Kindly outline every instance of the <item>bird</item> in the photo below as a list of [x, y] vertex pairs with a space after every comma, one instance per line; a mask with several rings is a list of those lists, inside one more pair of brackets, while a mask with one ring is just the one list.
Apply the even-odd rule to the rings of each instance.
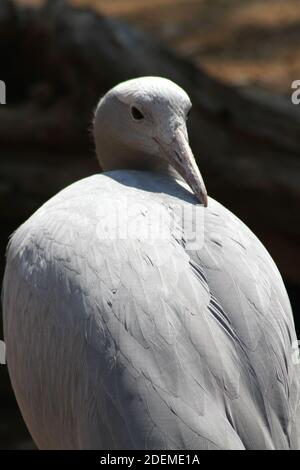
[[4, 334], [10, 379], [21, 413], [34, 441], [39, 449], [158, 450], [208, 450], [299, 449], [299, 372], [293, 358], [293, 348], [296, 338], [293, 316], [287, 293], [279, 271], [265, 247], [245, 224], [221, 204], [209, 196], [189, 142], [186, 122], [192, 104], [188, 94], [170, 79], [159, 77], [139, 77], [117, 84], [100, 99], [94, 114], [93, 127], [96, 154], [103, 171], [73, 183], [50, 199], [16, 230], [9, 241], [2, 294]]

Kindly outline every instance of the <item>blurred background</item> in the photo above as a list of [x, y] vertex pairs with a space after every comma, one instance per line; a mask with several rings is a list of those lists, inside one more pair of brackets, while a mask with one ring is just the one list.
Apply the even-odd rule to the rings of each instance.
[[[3, 275], [5, 250], [9, 235], [45, 201], [69, 183], [99, 171], [90, 134], [93, 110], [99, 97], [115, 84], [129, 78], [146, 75], [161, 75], [172, 79], [185, 88], [192, 98], [193, 108], [189, 122], [190, 140], [209, 193], [238, 215], [263, 241], [281, 270], [292, 304], [299, 338], [300, 334], [300, 234], [299, 211], [300, 181], [300, 107], [291, 103], [292, 82], [300, 79], [300, 0], [152, 0], [142, 2], [137, 0], [78, 0], [20, 1], [0, 0], [0, 80], [6, 81], [7, 105], [0, 105], [0, 268]], [[0, 365], [0, 449], [34, 448], [16, 404], [10, 385], [6, 366]]]

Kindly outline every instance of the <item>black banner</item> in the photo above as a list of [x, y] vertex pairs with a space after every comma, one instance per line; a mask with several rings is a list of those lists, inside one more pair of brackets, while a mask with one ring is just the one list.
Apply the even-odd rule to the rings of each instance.
[[126, 450], [114, 451], [4, 451], [0, 451], [1, 467], [5, 460], [9, 464], [34, 465], [34, 464], [53, 467], [54, 465], [75, 466], [86, 466], [96, 468], [107, 466], [114, 468], [132, 469], [141, 468], [147, 469], [150, 466], [188, 466], [196, 469], [201, 467], [201, 469], [210, 468], [215, 465], [235, 467], [235, 464], [239, 465], [253, 465], [266, 460], [268, 465], [275, 464], [286, 465], [289, 459], [294, 457], [293, 453], [289, 452], [267, 451], [262, 452], [256, 451], [130, 451]]

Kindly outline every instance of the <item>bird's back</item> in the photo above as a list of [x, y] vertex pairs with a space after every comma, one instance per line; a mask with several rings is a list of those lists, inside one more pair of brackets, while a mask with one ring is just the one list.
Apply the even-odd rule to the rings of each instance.
[[194, 197], [184, 186], [169, 178], [145, 172], [118, 171], [91, 177], [74, 184], [50, 200], [16, 231], [10, 242], [3, 291], [4, 322], [8, 367], [18, 402], [29, 429], [40, 448], [76, 448], [209, 449], [298, 448], [297, 416], [299, 399], [298, 371], [293, 361], [296, 336], [289, 301], [278, 270], [262, 245], [246, 226], [212, 198], [205, 209], [195, 205]]

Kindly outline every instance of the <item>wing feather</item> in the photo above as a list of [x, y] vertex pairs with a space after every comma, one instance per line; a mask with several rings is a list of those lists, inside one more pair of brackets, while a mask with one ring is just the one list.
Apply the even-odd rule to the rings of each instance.
[[[4, 321], [8, 360], [13, 385], [25, 421], [40, 448], [238, 449], [247, 448], [286, 448], [297, 445], [295, 414], [299, 406], [299, 384], [290, 353], [295, 334], [291, 310], [280, 275], [268, 254], [251, 232], [227, 210], [211, 199], [204, 219], [204, 245], [197, 250], [186, 250], [187, 234], [176, 213], [179, 200], [190, 206], [193, 199], [176, 184], [177, 197], [134, 188], [135, 171], [131, 186], [122, 184], [123, 172], [118, 172], [117, 177], [95, 176], [72, 185], [47, 203], [15, 233], [11, 240], [4, 283]], [[114, 212], [128, 204], [133, 207], [138, 197], [139, 206], [134, 216], [136, 224], [147, 230], [155, 218], [158, 204], [162, 220], [172, 220], [173, 230], [169, 239], [144, 240], [143, 236], [114, 238], [115, 221]], [[106, 214], [100, 213], [98, 201], [105, 202]], [[151, 178], [146, 174], [138, 178]]]

